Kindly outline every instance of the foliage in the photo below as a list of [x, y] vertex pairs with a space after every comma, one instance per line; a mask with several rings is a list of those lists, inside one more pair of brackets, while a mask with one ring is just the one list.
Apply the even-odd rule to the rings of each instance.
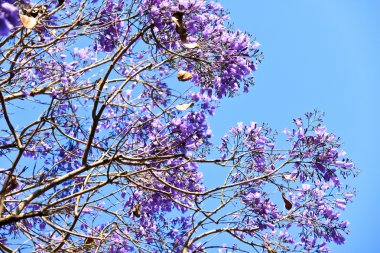
[[[353, 197], [354, 191], [345, 183], [347, 178], [357, 174], [357, 170], [340, 149], [340, 139], [327, 131], [318, 112], [308, 113], [294, 120], [294, 129], [284, 131], [287, 148], [280, 148], [277, 134], [267, 126], [253, 122], [247, 125], [240, 123], [221, 139], [219, 146], [213, 143], [211, 130], [206, 120], [216, 112], [220, 99], [248, 91], [253, 84], [253, 73], [262, 57], [258, 49], [259, 43], [248, 34], [234, 29], [228, 22], [228, 13], [217, 3], [200, 0], [124, 0], [45, 1], [34, 4], [24, 1], [0, 0], [1, 59], [0, 90], [0, 165], [1, 184], [0, 201], [0, 249], [7, 252], [209, 252], [213, 250], [239, 252], [328, 252], [327, 243], [343, 244], [348, 222], [340, 219], [340, 212]], [[211, 167], [215, 174], [226, 176], [217, 186], [202, 177], [203, 167]]]

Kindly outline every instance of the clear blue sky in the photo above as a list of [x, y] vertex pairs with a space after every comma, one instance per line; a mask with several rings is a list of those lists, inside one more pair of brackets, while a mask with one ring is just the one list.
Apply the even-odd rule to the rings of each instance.
[[290, 125], [292, 119], [314, 109], [318, 109], [326, 113], [326, 124], [330, 132], [334, 132], [344, 140], [343, 148], [362, 170], [360, 176], [351, 182], [358, 188], [358, 195], [353, 204], [349, 206], [344, 216], [351, 221], [351, 232], [345, 245], [332, 248], [332, 252], [353, 253], [361, 252], [376, 253], [380, 252], [380, 195], [380, 169], [377, 160], [380, 156], [378, 146], [380, 139], [380, 90], [379, 86], [380, 72], [380, 0], [234, 0], [221, 0], [221, 4], [231, 12], [231, 18], [237, 28], [252, 33], [262, 45], [261, 49], [266, 57], [256, 73], [256, 85], [249, 94], [224, 101], [211, 122], [214, 134], [219, 137], [238, 121], [248, 122], [253, 121], [269, 123], [275, 129], [282, 130]]

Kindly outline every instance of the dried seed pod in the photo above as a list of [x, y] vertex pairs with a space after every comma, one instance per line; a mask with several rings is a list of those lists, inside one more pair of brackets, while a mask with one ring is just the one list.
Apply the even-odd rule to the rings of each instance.
[[38, 21], [37, 18], [26, 16], [28, 15], [19, 14], [20, 20], [24, 27], [28, 29], [33, 29], [36, 25]]
[[292, 178], [291, 174], [283, 174], [282, 177], [287, 180], [291, 180], [295, 182], [297, 179], [297, 177], [293, 176]]
[[92, 238], [87, 237], [84, 242], [85, 245], [89, 245], [93, 243], [94, 243], [94, 239]]
[[184, 111], [193, 106], [194, 104], [192, 101], [191, 103], [183, 104], [176, 105], [175, 108], [180, 111]]
[[196, 43], [184, 43], [183, 46], [187, 48], [192, 49], [199, 47], [199, 44], [195, 42]]
[[173, 13], [172, 17], [172, 21], [176, 24], [176, 31], [180, 36], [180, 38], [183, 43], [186, 42], [187, 36], [187, 30], [184, 28], [183, 23], [183, 17], [184, 13], [180, 11], [176, 11], [178, 12]]
[[139, 218], [141, 215], [141, 208], [139, 203], [137, 203], [134, 208], [132, 212], [135, 217]]
[[174, 21], [177, 27], [182, 27], [183, 29], [183, 17], [184, 13], [181, 11], [177, 11], [173, 13], [172, 17], [173, 23]]
[[293, 204], [286, 198], [284, 194], [282, 194], [282, 197], [285, 204], [285, 208], [288, 210], [290, 210], [292, 208]]
[[193, 78], [193, 75], [190, 73], [186, 71], [181, 70], [181, 71], [178, 72], [177, 77], [179, 81], [187, 81]]

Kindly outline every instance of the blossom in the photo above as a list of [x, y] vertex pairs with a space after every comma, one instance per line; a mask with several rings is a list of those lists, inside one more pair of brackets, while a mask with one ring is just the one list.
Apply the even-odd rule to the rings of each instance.
[[17, 7], [13, 5], [14, 0], [1, 0], [0, 3], [0, 36], [4, 36], [8, 35], [11, 30], [19, 24], [18, 12], [18, 8]]

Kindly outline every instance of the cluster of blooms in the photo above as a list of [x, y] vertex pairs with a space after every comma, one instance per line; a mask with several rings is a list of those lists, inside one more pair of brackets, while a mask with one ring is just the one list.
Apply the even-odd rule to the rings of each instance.
[[[219, 3], [209, 2], [202, 0], [162, 0], [158, 1], [148, 0], [143, 1], [145, 6], [139, 9], [142, 11], [149, 8], [148, 19], [154, 23], [156, 36], [163, 48], [162, 52], [169, 49], [179, 51], [184, 57], [180, 58], [176, 64], [176, 68], [183, 69], [194, 74], [193, 82], [201, 87], [203, 92], [210, 94], [214, 93], [220, 98], [226, 95], [232, 95], [237, 93], [242, 82], [244, 85], [244, 92], [248, 91], [249, 86], [253, 84], [253, 79], [248, 77], [255, 70], [258, 57], [257, 47], [259, 46], [258, 42], [251, 42], [250, 35], [237, 31], [232, 31], [227, 28], [225, 22], [230, 19]], [[181, 40], [181, 36], [176, 30], [172, 18], [174, 12], [179, 12], [183, 13], [183, 26], [186, 31], [187, 36], [186, 41]], [[188, 50], [189, 45], [183, 42], [190, 42], [197, 46]]]
[[0, 3], [0, 36], [3, 36], [8, 35], [11, 30], [18, 25], [19, 25], [18, 9], [17, 7], [13, 5], [14, 1], [15, 0], [1, 0]]
[[[259, 126], [255, 123], [245, 127], [242, 123], [231, 129], [230, 134], [225, 136], [219, 149], [222, 153], [222, 159], [232, 159], [233, 164], [239, 164], [230, 180], [235, 183], [244, 182], [247, 186], [242, 195], [243, 211], [233, 217], [234, 221], [241, 219], [237, 227], [243, 232], [238, 235], [244, 239], [249, 236], [253, 238], [260, 233], [266, 238], [268, 247], [274, 250], [283, 251], [296, 250], [300, 248], [308, 251], [329, 252], [326, 243], [332, 241], [338, 244], [343, 244], [345, 240], [342, 232], [347, 233], [348, 222], [340, 220], [340, 211], [344, 209], [353, 196], [353, 191], [348, 185], [342, 185], [341, 181], [351, 175], [355, 175], [357, 171], [351, 161], [343, 157], [345, 153], [339, 150], [341, 144], [336, 136], [327, 132], [326, 127], [319, 125], [322, 121], [318, 112], [313, 113], [307, 113], [305, 119], [300, 118], [294, 120], [296, 128], [290, 131], [286, 129], [284, 131], [291, 146], [287, 152], [277, 150], [273, 142], [274, 136], [270, 134], [271, 130], [264, 126]], [[277, 196], [264, 191], [269, 187], [273, 187], [279, 192]], [[276, 177], [271, 176], [276, 172]]]
[[[19, 244], [22, 250], [41, 252], [72, 250], [95, 252], [184, 252], [207, 252], [208, 242], [203, 230], [227, 232], [243, 241], [254, 241], [257, 247], [267, 251], [327, 251], [326, 242], [343, 243], [348, 224], [340, 219], [340, 213], [354, 195], [344, 184], [344, 179], [357, 171], [352, 162], [342, 157], [339, 140], [320, 125], [316, 114], [307, 114], [305, 120], [295, 119], [296, 129], [285, 132], [291, 147], [286, 152], [275, 149], [275, 136], [269, 127], [255, 123], [245, 126], [241, 122], [224, 136], [219, 147], [220, 157], [214, 160], [205, 159], [212, 154], [211, 131], [206, 119], [215, 113], [220, 98], [239, 93], [241, 85], [246, 92], [253, 83], [252, 73], [260, 59], [258, 44], [247, 34], [232, 29], [228, 24], [229, 17], [218, 3], [202, 0], [144, 0], [132, 1], [114, 0], [81, 2], [65, 0], [46, 3], [53, 14], [44, 14], [28, 32], [22, 29], [12, 38], [6, 37], [18, 21], [18, 12], [13, 1], [1, 1], [0, 9], [1, 39], [4, 48], [0, 60], [1, 93], [10, 116], [5, 120], [5, 109], [1, 106], [0, 123], [0, 140], [1, 178], [0, 197], [4, 204], [0, 208], [0, 250]], [[232, 168], [223, 186], [209, 190], [198, 167], [204, 163], [213, 163]], [[221, 208], [214, 212], [206, 212], [207, 200], [221, 199]], [[188, 77], [178, 79], [182, 84], [172, 78], [182, 70]], [[227, 211], [217, 223], [213, 216], [223, 211]], [[239, 245], [224, 245], [224, 249], [239, 250]], [[26, 115], [18, 120], [13, 115]], [[52, 3], [59, 7], [53, 12]], [[280, 193], [270, 194], [272, 188]]]
[[[95, 51], [99, 51], [112, 52], [118, 44], [118, 41], [122, 40], [121, 34], [124, 34], [128, 29], [122, 25], [125, 23], [123, 23], [116, 14], [121, 12], [123, 8], [123, 1], [119, 0], [118, 3], [108, 0], [110, 1], [106, 1], [100, 12], [101, 18], [97, 21], [106, 25], [106, 28], [101, 30], [99, 33], [99, 43], [94, 46]], [[120, 34], [119, 36], [119, 32], [120, 30]]]

